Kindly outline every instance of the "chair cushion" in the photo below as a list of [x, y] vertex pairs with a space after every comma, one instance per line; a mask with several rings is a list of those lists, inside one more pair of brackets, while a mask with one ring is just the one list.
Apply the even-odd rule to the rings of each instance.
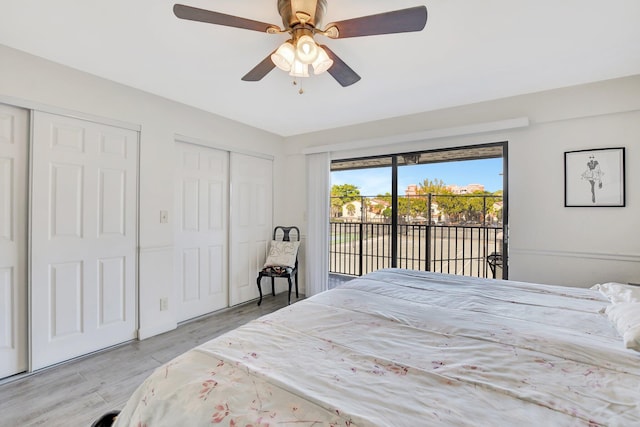
[[275, 266], [268, 266], [263, 269], [262, 272], [263, 275], [272, 276], [280, 276], [288, 274], [291, 274], [293, 269], [289, 267]]
[[276, 266], [283, 267], [287, 267], [294, 268], [300, 241], [282, 241], [272, 240], [267, 258], [264, 267], [271, 267]]

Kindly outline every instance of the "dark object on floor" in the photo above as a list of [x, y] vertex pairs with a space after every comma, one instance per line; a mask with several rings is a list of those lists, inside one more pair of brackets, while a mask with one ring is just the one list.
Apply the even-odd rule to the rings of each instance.
[[114, 422], [120, 411], [118, 410], [114, 411], [111, 411], [103, 415], [90, 426], [92, 427], [111, 427]]
[[496, 276], [497, 268], [502, 268], [503, 264], [503, 258], [501, 253], [494, 252], [487, 256], [487, 261], [491, 270], [492, 274], [492, 278], [496, 279], [497, 277]]

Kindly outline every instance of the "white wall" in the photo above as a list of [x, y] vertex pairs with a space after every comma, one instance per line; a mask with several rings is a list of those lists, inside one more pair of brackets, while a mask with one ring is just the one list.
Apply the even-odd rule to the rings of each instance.
[[[141, 126], [140, 155], [140, 215], [139, 234], [140, 256], [139, 263], [140, 335], [144, 338], [176, 327], [176, 316], [171, 299], [173, 295], [173, 223], [174, 187], [173, 181], [175, 134], [181, 134], [203, 143], [240, 151], [274, 155], [276, 164], [281, 164], [282, 138], [239, 123], [75, 70], [0, 45], [0, 102], [31, 108], [60, 109]], [[160, 210], [169, 210], [169, 224], [160, 224]], [[159, 311], [161, 297], [169, 297], [169, 311]], [[283, 181], [276, 176], [276, 181]]]
[[[334, 159], [433, 149], [505, 141], [509, 141], [510, 255], [510, 279], [577, 286], [586, 286], [605, 281], [640, 282], [640, 124], [640, 75], [626, 78], [567, 88], [380, 121], [294, 137], [287, 139], [287, 155], [292, 162], [301, 162], [306, 151], [330, 151]], [[564, 208], [564, 151], [626, 146], [626, 208]], [[491, 131], [516, 118], [529, 119], [526, 127]], [[294, 183], [296, 191], [300, 191], [297, 185], [304, 177], [304, 170], [291, 169], [285, 182]], [[293, 222], [304, 223], [304, 200], [301, 196], [299, 207], [291, 209]]]

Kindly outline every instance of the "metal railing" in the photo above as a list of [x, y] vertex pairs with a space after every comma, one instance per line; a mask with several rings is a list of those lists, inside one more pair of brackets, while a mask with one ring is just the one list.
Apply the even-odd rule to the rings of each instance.
[[[402, 223], [397, 224], [395, 266], [400, 268], [447, 273], [478, 277], [493, 277], [502, 278], [502, 268], [503, 228], [495, 212], [490, 213], [485, 199], [482, 212], [466, 211], [467, 215], [479, 217], [482, 221], [465, 221], [458, 223], [431, 220], [434, 200], [430, 197], [426, 217], [419, 215], [418, 219], [406, 215], [401, 217]], [[367, 212], [355, 212], [353, 217], [332, 218], [330, 226], [331, 233], [330, 256], [330, 273], [359, 276], [378, 269], [392, 267], [392, 250], [393, 226], [387, 218], [373, 217]], [[371, 206], [370, 202], [362, 200], [360, 206]], [[438, 217], [446, 216], [439, 212]], [[493, 202], [497, 197], [491, 196]]]

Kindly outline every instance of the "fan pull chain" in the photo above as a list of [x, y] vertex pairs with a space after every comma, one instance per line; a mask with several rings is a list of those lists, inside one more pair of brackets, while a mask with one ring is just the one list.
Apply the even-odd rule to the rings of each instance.
[[[302, 86], [302, 80], [300, 80], [300, 87], [298, 91], [298, 92], [300, 95], [304, 94], [304, 90]], [[293, 86], [297, 86], [298, 84], [298, 80], [296, 79], [295, 78], [292, 82]]]

